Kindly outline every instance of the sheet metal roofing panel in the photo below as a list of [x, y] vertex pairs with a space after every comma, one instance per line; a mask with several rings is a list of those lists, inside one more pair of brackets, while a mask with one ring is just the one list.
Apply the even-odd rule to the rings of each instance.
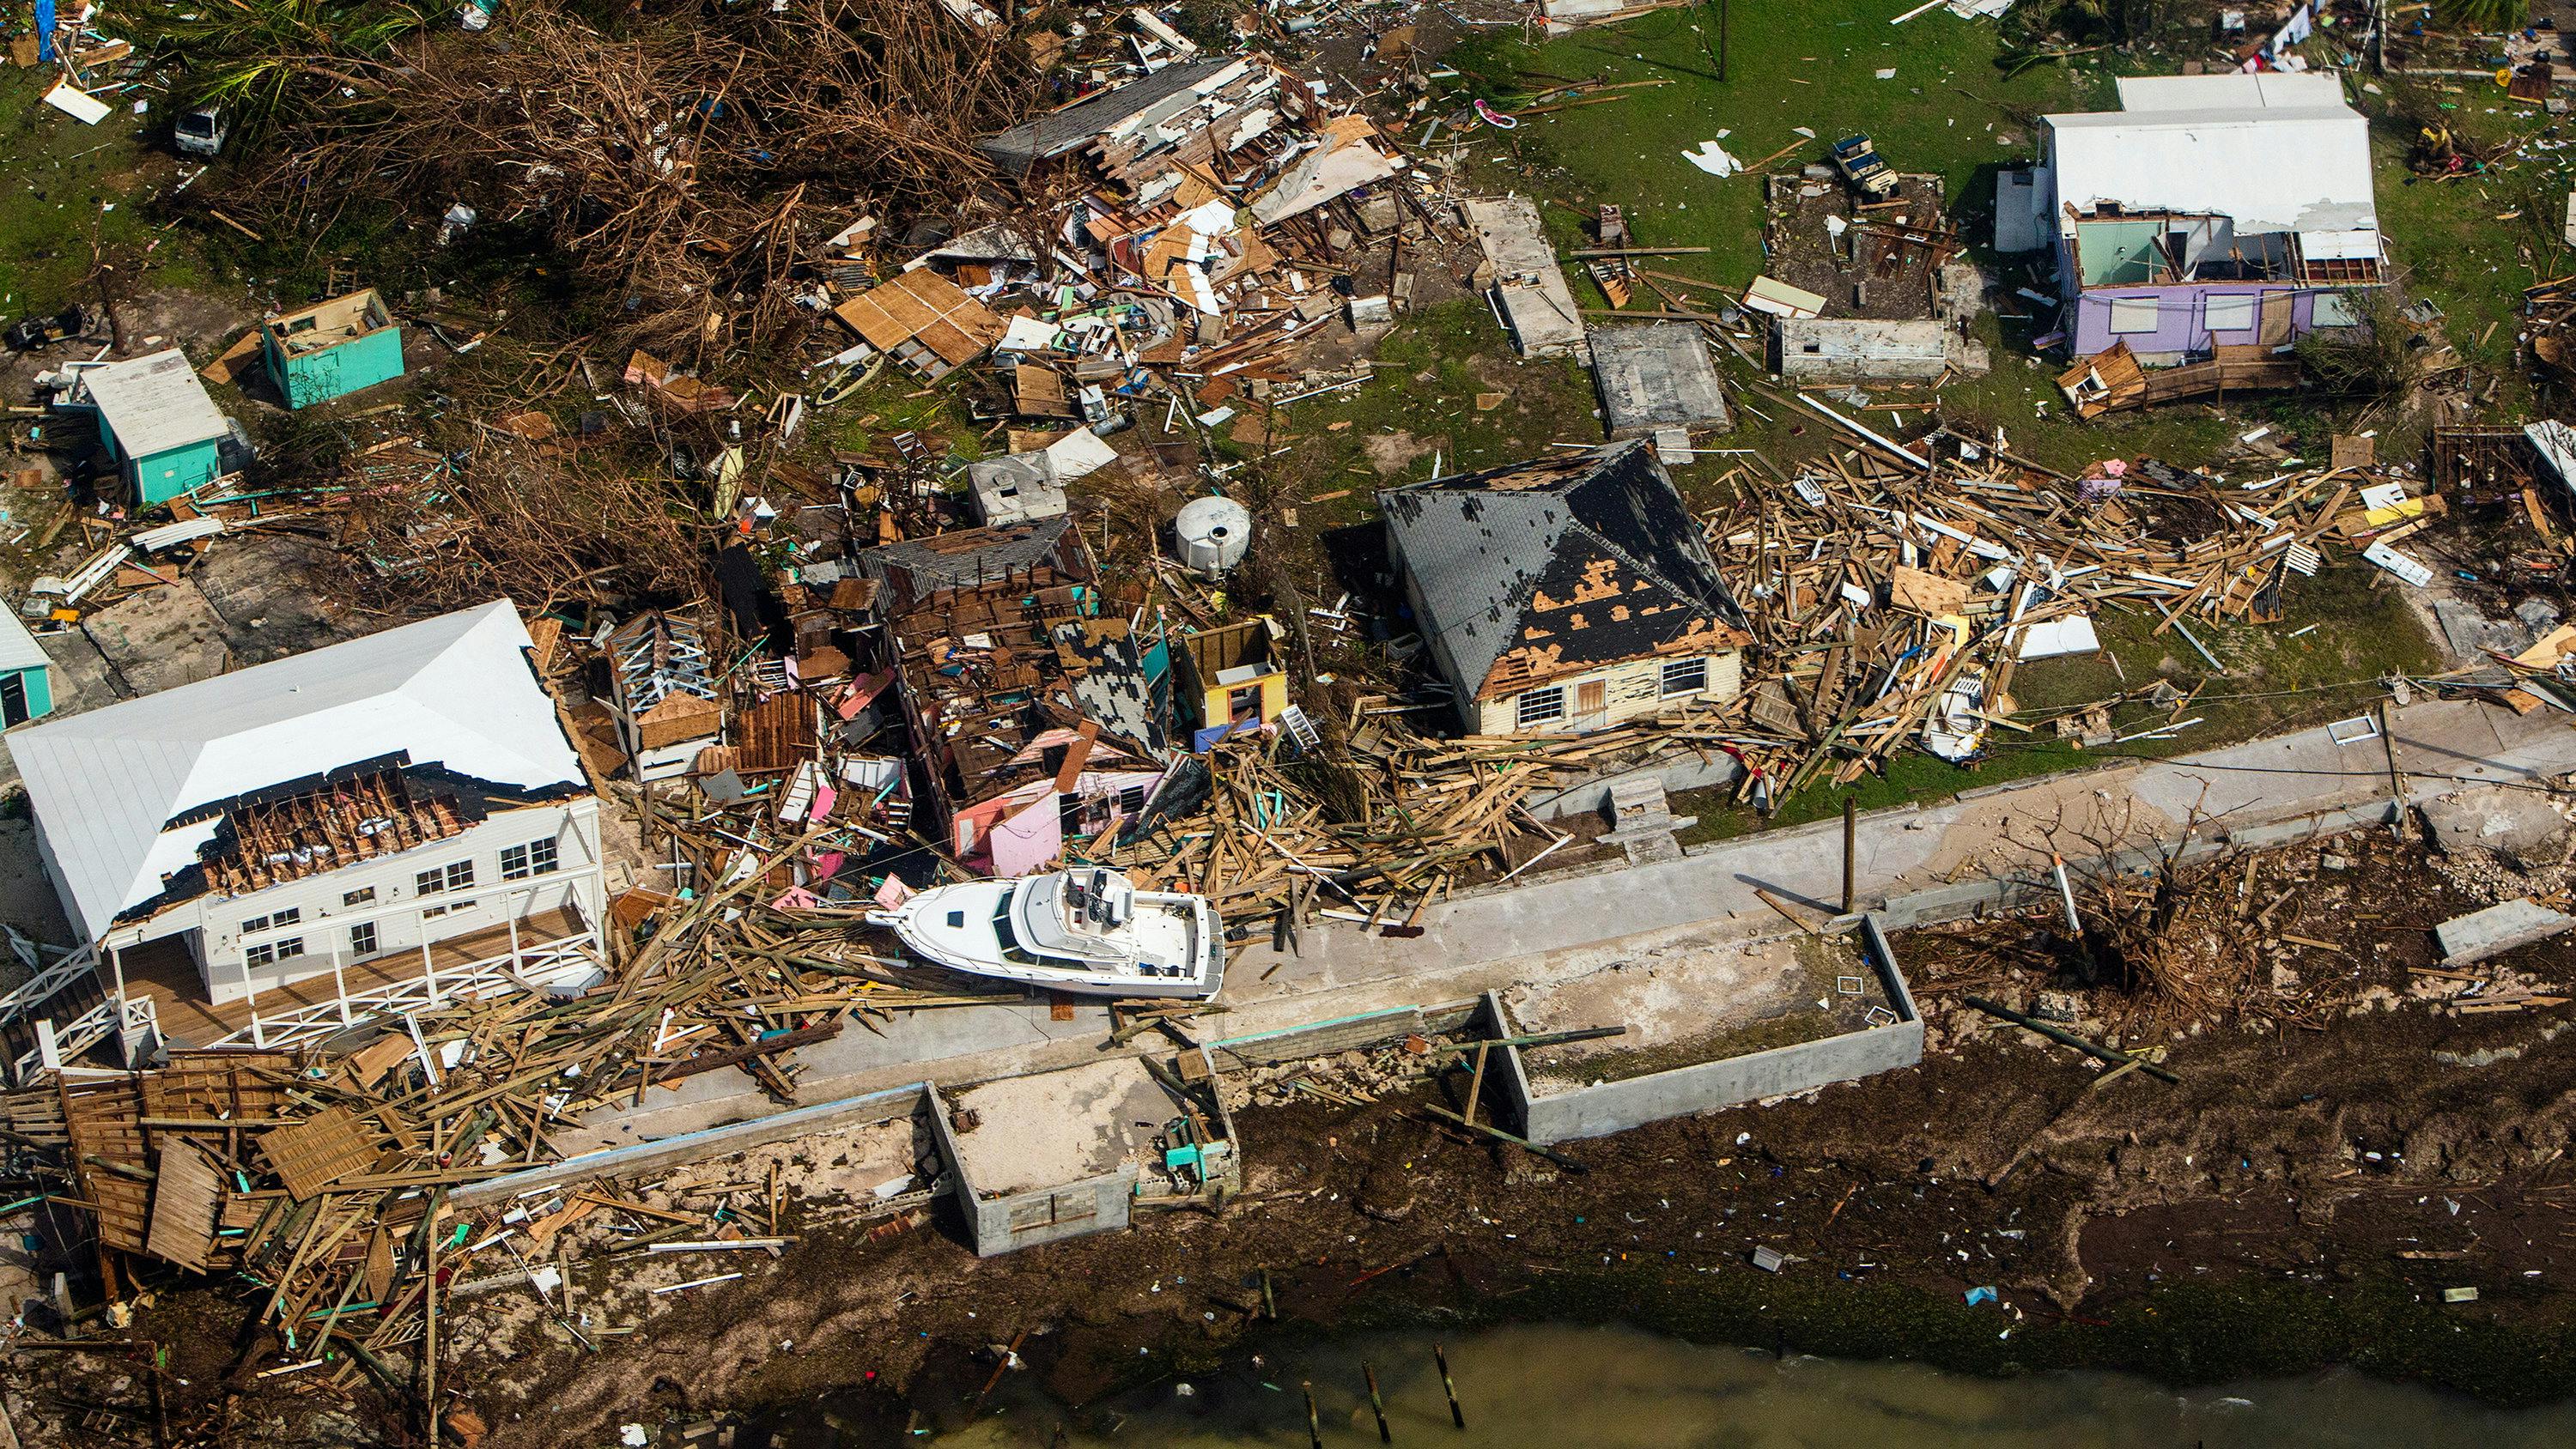
[[143, 457], [225, 436], [228, 429], [223, 417], [182, 352], [174, 349], [83, 371], [79, 379], [87, 400], [98, 408], [126, 456]]
[[211, 825], [168, 829], [174, 818], [232, 797], [398, 751], [467, 776], [526, 791], [584, 780], [581, 767], [557, 721], [554, 705], [525, 660], [530, 639], [510, 601], [501, 601], [23, 729], [9, 738], [73, 915], [92, 940], [104, 935], [119, 913], [162, 892], [164, 874], [188, 864]]
[[2088, 212], [2099, 202], [2115, 202], [2128, 210], [2218, 214], [2232, 218], [2239, 235], [2376, 228], [2376, 214], [2366, 119], [2345, 107], [2322, 107], [2075, 114], [2047, 116], [2056, 191], [2049, 214], [2061, 217], [2064, 204]]
[[0, 608], [0, 672], [49, 667], [50, 659], [12, 609]]
[[1231, 57], [1218, 57], [1168, 66], [1145, 77], [990, 136], [977, 143], [979, 149], [999, 163], [1024, 169], [1035, 161], [1069, 153], [1132, 118], [1195, 88], [1221, 83], [1243, 68], [1244, 62]]
[[2302, 232], [2299, 237], [2301, 255], [2308, 261], [2349, 260], [2378, 260], [2383, 252], [2379, 232], [2364, 230]]
[[2133, 77], [2119, 79], [2116, 83], [2122, 110], [2132, 112], [2252, 108], [2329, 107], [2343, 105], [2346, 99], [2339, 76], [2328, 73], [2239, 72], [2213, 75]]

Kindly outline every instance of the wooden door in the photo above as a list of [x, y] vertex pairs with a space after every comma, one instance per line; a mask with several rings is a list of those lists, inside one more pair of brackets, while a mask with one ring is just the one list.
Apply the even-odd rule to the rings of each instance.
[[2286, 291], [2267, 291], [2262, 296], [2256, 344], [2265, 347], [2277, 347], [2290, 342], [2293, 328], [2293, 295]]
[[1576, 694], [1575, 723], [1578, 728], [1596, 728], [1606, 721], [1606, 682], [1595, 680], [1578, 683]]

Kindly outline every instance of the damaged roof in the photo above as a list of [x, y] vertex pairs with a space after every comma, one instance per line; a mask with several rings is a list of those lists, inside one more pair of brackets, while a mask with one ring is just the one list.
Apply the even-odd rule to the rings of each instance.
[[74, 399], [96, 406], [126, 456], [140, 458], [226, 436], [226, 421], [181, 351], [169, 349], [154, 354], [80, 371]]
[[2231, 219], [2239, 235], [2372, 229], [2377, 225], [2367, 119], [2342, 101], [2339, 83], [2298, 87], [2252, 77], [2169, 77], [2154, 85], [2122, 85], [2123, 111], [2048, 115], [2044, 173], [2052, 209], [2070, 205], [2084, 213], [2107, 201], [2130, 211], [2220, 215]]
[[1639, 440], [1572, 457], [1542, 459], [1381, 492], [1379, 499], [1398, 553], [1419, 588], [1425, 634], [1438, 636], [1460, 675], [1458, 684], [1484, 699], [1611, 663], [1653, 656], [1710, 653], [1738, 646], [1749, 639], [1694, 520], [1652, 452]]
[[399, 755], [518, 792], [586, 785], [586, 776], [528, 659], [533, 644], [511, 601], [504, 600], [11, 732], [10, 745], [34, 807], [47, 859], [77, 926], [95, 941], [127, 910], [162, 895], [166, 877], [196, 863], [223, 817], [203, 808], [349, 762]]
[[1072, 518], [1061, 516], [952, 532], [897, 542], [861, 552], [857, 561], [864, 576], [881, 581], [891, 592], [889, 610], [899, 613], [938, 593], [1003, 582], [1042, 564], [1053, 564], [1077, 578], [1089, 578], [1090, 570], [1079, 562], [1079, 540], [1067, 540]]
[[1037, 161], [1054, 158], [1081, 148], [1105, 131], [1163, 101], [1169, 100], [1243, 63], [1234, 57], [1221, 57], [1169, 66], [1135, 81], [985, 138], [977, 148], [1003, 166], [1024, 169]]

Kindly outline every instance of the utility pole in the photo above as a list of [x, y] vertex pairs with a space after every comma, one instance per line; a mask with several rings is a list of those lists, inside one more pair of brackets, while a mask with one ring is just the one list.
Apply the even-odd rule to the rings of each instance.
[[1718, 80], [1722, 83], [1729, 80], [1729, 45], [1730, 17], [1729, 0], [1719, 0], [1718, 39]]

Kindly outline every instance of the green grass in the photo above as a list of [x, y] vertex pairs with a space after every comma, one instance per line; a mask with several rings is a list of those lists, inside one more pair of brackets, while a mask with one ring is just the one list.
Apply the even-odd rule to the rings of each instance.
[[[1881, 0], [1737, 0], [1725, 82], [1716, 78], [1707, 8], [1673, 10], [1532, 47], [1509, 38], [1476, 40], [1452, 56], [1466, 90], [1508, 110], [1544, 88], [1580, 80], [1666, 80], [1609, 103], [1525, 117], [1517, 131], [1477, 130], [1476, 184], [1536, 195], [1559, 247], [1580, 246], [1590, 206], [1620, 204], [1640, 245], [1708, 248], [1652, 265], [1735, 289], [1762, 270], [1763, 173], [1825, 160], [1832, 139], [1865, 131], [1893, 167], [1941, 176], [1948, 208], [1978, 260], [2009, 285], [2029, 278], [2030, 260], [1990, 252], [1993, 173], [2032, 155], [2037, 114], [2114, 107], [2114, 73], [2173, 73], [2206, 50], [2198, 31], [2170, 35], [2171, 54], [2145, 47], [2005, 73], [1995, 29], [1934, 12], [1893, 30]], [[2223, 675], [2152, 616], [2104, 610], [2097, 621], [2107, 652], [2021, 669], [2012, 690], [2025, 717], [2064, 710], [2162, 679], [2203, 691], [2180, 716], [2202, 721], [2170, 740], [2131, 742], [2123, 754], [2166, 755], [2198, 751], [2351, 713], [2377, 692], [2376, 679], [2433, 669], [2438, 656], [2415, 617], [2372, 569], [2351, 562], [2288, 589], [2286, 618], [2270, 625], [2186, 625], [2227, 667]], [[2525, 397], [2512, 366], [2513, 324], [2523, 286], [2576, 267], [2555, 233], [2568, 179], [2553, 153], [2534, 151], [2489, 177], [2410, 184], [2406, 158], [2418, 115], [2443, 104], [2459, 133], [2491, 143], [2529, 134], [2547, 119], [2472, 81], [2450, 94], [2418, 95], [2391, 81], [2359, 102], [2373, 117], [2380, 210], [2410, 296], [2431, 297], [2451, 318], [2447, 334], [2509, 407]], [[1987, 377], [1952, 380], [1938, 396], [1947, 421], [2002, 432], [2015, 455], [2069, 473], [2099, 459], [2153, 457], [2224, 472], [2262, 465], [2227, 461], [2238, 435], [2264, 425], [2273, 444], [2320, 459], [2335, 431], [2378, 430], [2384, 459], [2410, 458], [2421, 437], [2386, 408], [2292, 393], [2126, 414], [2086, 424], [2070, 416], [2053, 382], [2059, 364], [2029, 357], [2029, 325], [1988, 315], [1977, 324], [1995, 365]], [[2084, 763], [2084, 753], [2053, 735], [1994, 731], [1989, 756], [1967, 769], [1909, 750], [1853, 788], [1864, 807], [1927, 799]], [[1739, 387], [1750, 407], [1716, 447], [1756, 448], [1779, 465], [1845, 444], [1837, 432]], [[1890, 403], [1920, 420], [1930, 389], [1870, 386], [1866, 422], [1897, 430]], [[1749, 814], [1708, 797], [1692, 800], [1701, 840], [1757, 827]], [[1715, 138], [1757, 173], [1713, 179], [1682, 160], [1681, 153]], [[1842, 793], [1817, 785], [1786, 805], [1770, 823], [1796, 824], [1838, 811]], [[2121, 731], [2150, 727], [2171, 712], [2137, 703], [2114, 715]], [[1601, 305], [1587, 278], [1569, 276], [1586, 305]], [[1737, 384], [1757, 376], [1730, 358]], [[2331, 64], [2331, 37], [2312, 59]]]
[[[1749, 165], [1793, 144], [1797, 149], [1759, 168], [1766, 172], [1826, 159], [1829, 142], [1855, 132], [1869, 133], [1887, 163], [1902, 171], [1939, 174], [1952, 206], [1990, 206], [1993, 169], [2029, 155], [2036, 136], [2027, 116], [2109, 104], [2109, 85], [2094, 70], [2041, 65], [2007, 81], [1998, 66], [1994, 28], [1935, 13], [1893, 28], [1886, 0], [1740, 0], [1734, 4], [1726, 81], [1717, 80], [1709, 49], [1715, 12], [1680, 8], [1533, 47], [1497, 40], [1470, 46], [1451, 58], [1476, 92], [1507, 101], [1564, 81], [1663, 79], [1671, 84], [1626, 92], [1626, 100], [1525, 118], [1514, 132], [1481, 131], [1488, 185], [1509, 183], [1553, 201], [1598, 200], [1620, 203], [1641, 246], [1708, 245], [1707, 255], [1671, 258], [1657, 268], [1740, 285], [1760, 269], [1763, 203], [1760, 173], [1714, 179], [1681, 158], [1710, 138]], [[1557, 205], [1545, 211], [1560, 244], [1572, 244], [1581, 233], [1581, 216]], [[1560, 168], [1561, 176], [1518, 177], [1513, 173], [1533, 163]]]
[[[147, 174], [169, 174], [169, 162], [148, 152], [144, 142], [164, 118], [159, 107], [142, 118], [122, 106], [92, 128], [39, 101], [54, 77], [48, 69], [0, 71], [0, 312], [8, 321], [31, 312], [54, 311], [73, 301], [95, 301], [77, 287], [90, 270], [93, 220], [101, 243], [111, 247], [137, 247], [150, 230], [140, 198]], [[156, 279], [186, 280], [157, 252]]]
[[[1569, 359], [1523, 359], [1513, 356], [1486, 302], [1472, 295], [1424, 308], [1408, 316], [1374, 348], [1375, 375], [1359, 387], [1315, 398], [1283, 411], [1280, 426], [1296, 438], [1291, 452], [1272, 466], [1305, 497], [1350, 489], [1346, 496], [1300, 507], [1316, 527], [1358, 522], [1373, 511], [1372, 490], [1431, 477], [1435, 464], [1445, 473], [1472, 471], [1546, 455], [1555, 443], [1599, 443], [1603, 434], [1589, 372]], [[1480, 411], [1477, 398], [1501, 393], [1500, 405]]]
[[[2159, 635], [2153, 613], [2105, 608], [2096, 615], [2103, 652], [2038, 662], [2018, 668], [2010, 688], [2014, 719], [2026, 725], [2163, 680], [2192, 697], [2179, 710], [2139, 700], [2114, 709], [2113, 726], [2123, 735], [2182, 718], [2201, 721], [2169, 738], [2131, 741], [2113, 747], [2117, 758], [2161, 758], [2196, 753], [2357, 713], [2386, 692], [2380, 681], [2390, 676], [2421, 676], [2440, 668], [2439, 655], [2394, 586], [2374, 568], [2357, 562], [2323, 571], [2285, 591], [2283, 618], [2268, 624], [2186, 621], [2184, 627], [2226, 667], [2222, 675], [2187, 641], [2171, 630]], [[1846, 792], [1865, 810], [1946, 799], [1963, 791], [2068, 769], [2106, 756], [2080, 749], [2043, 726], [2025, 733], [2002, 727], [1989, 731], [1987, 757], [1963, 768], [1912, 748], [1889, 757], [1881, 774], [1864, 776], [1845, 792], [1815, 783], [1765, 821], [1728, 801], [1729, 791], [1693, 792], [1676, 813], [1698, 813], [1700, 821], [1681, 837], [1686, 844], [1731, 837], [1759, 828], [1803, 824], [1838, 813]]]

